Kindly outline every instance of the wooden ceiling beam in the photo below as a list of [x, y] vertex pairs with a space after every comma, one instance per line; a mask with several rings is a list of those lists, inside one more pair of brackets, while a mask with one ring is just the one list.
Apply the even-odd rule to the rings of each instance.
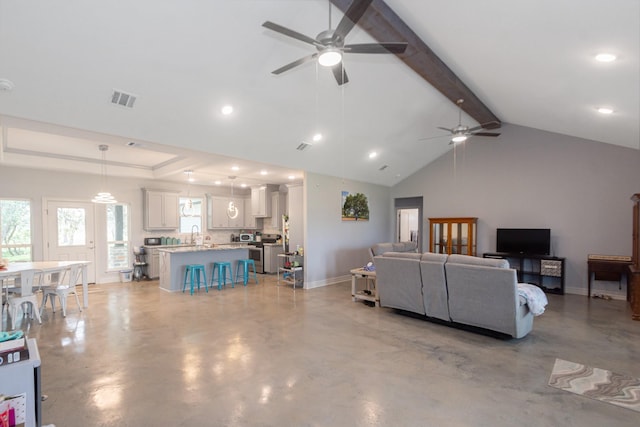
[[[480, 124], [496, 122], [484, 127], [491, 129], [500, 127], [500, 120], [489, 109], [464, 83], [402, 19], [382, 0], [373, 0], [371, 4], [357, 24], [379, 42], [397, 42], [406, 41], [408, 46], [404, 54], [396, 55], [420, 76], [455, 104], [459, 99], [463, 99], [462, 109]], [[344, 13], [354, 0], [329, 0]]]

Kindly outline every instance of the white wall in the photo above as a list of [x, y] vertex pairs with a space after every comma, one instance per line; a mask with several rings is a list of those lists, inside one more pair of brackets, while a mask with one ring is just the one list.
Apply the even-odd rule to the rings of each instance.
[[[349, 278], [349, 270], [365, 265], [368, 260], [367, 248], [375, 243], [391, 241], [393, 234], [389, 232], [389, 224], [391, 219], [389, 207], [391, 203], [390, 188], [382, 186], [347, 180], [317, 174], [307, 173], [305, 179], [306, 216], [305, 229], [305, 289], [339, 282]], [[370, 221], [341, 221], [341, 194], [343, 190], [353, 193], [362, 193], [368, 197], [370, 213]]]
[[[478, 217], [478, 253], [495, 251], [495, 230], [502, 227], [525, 228], [551, 228], [552, 254], [566, 258], [566, 292], [587, 295], [587, 254], [631, 255], [631, 195], [640, 191], [640, 151], [513, 125], [504, 124], [499, 138], [477, 138], [469, 140], [463, 149], [456, 149], [455, 164], [452, 150], [393, 188], [392, 198], [424, 195], [424, 218], [467, 216]], [[617, 282], [598, 282], [593, 283], [595, 290], [620, 297], [626, 293], [625, 286], [619, 291]], [[423, 247], [428, 248], [428, 232], [424, 233]]]
[[291, 251], [295, 250], [297, 246], [305, 248], [304, 233], [304, 189], [302, 185], [288, 186], [288, 203], [287, 203], [289, 219], [289, 237], [290, 235], [289, 246]]
[[[33, 260], [44, 260], [43, 237], [43, 199], [56, 199], [88, 202], [101, 187], [101, 179], [99, 175], [93, 175], [10, 167], [0, 165], [0, 198], [18, 198], [31, 200], [32, 220]], [[143, 230], [143, 202], [142, 187], [177, 191], [186, 197], [188, 188], [187, 184], [137, 179], [108, 177], [108, 190], [117, 198], [118, 202], [129, 204], [131, 211], [131, 241], [133, 246], [140, 246], [146, 236], [168, 236], [186, 238], [188, 235], [180, 235], [176, 232], [148, 232]], [[119, 281], [118, 272], [106, 272], [104, 248], [106, 248], [106, 230], [100, 230], [104, 225], [104, 205], [95, 205], [96, 213], [96, 241], [97, 255], [96, 270], [98, 283]], [[230, 189], [211, 186], [190, 185], [189, 193], [191, 197], [204, 197], [205, 193], [221, 195], [230, 195]], [[204, 230], [213, 243], [229, 243], [231, 233], [237, 234], [237, 230], [212, 231]], [[248, 191], [235, 189], [233, 193], [248, 195]]]

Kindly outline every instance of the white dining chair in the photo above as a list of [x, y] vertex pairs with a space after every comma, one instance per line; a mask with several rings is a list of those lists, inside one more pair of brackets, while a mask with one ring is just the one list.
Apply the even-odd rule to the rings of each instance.
[[40, 308], [40, 313], [41, 315], [48, 298], [50, 302], [53, 311], [55, 314], [55, 297], [59, 298], [63, 313], [63, 317], [66, 317], [67, 307], [67, 299], [70, 294], [75, 295], [76, 302], [80, 312], [82, 310], [76, 288], [81, 270], [80, 265], [72, 265], [68, 271], [63, 275], [58, 276], [58, 281], [56, 282], [50, 283], [42, 287], [43, 293], [42, 302]]
[[17, 322], [19, 310], [22, 310], [24, 315], [24, 304], [30, 304], [30, 317], [32, 320], [35, 316], [39, 324], [42, 323], [38, 306], [36, 294], [34, 292], [34, 288], [36, 284], [36, 279], [41, 278], [41, 272], [34, 270], [30, 270], [24, 271], [20, 274], [20, 285], [9, 289], [9, 295], [8, 299], [9, 307], [9, 311], [12, 323], [12, 329], [15, 329]]

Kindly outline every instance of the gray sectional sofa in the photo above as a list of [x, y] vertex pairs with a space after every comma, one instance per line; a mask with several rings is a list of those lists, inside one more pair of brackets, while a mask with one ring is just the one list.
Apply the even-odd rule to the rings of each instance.
[[[381, 306], [404, 310], [455, 324], [468, 325], [508, 335], [518, 339], [526, 336], [532, 329], [534, 316], [529, 307], [527, 299], [519, 295], [516, 271], [510, 268], [506, 260], [488, 259], [462, 255], [450, 255], [427, 253], [385, 252], [374, 257], [376, 273], [376, 284]], [[543, 293], [542, 298], [546, 302], [546, 298]]]

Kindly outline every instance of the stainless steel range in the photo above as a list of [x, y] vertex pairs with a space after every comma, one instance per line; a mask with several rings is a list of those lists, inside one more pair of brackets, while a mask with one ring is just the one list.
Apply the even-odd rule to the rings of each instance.
[[263, 234], [260, 242], [255, 241], [248, 243], [249, 247], [249, 258], [254, 260], [256, 265], [256, 269], [257, 273], [265, 274], [265, 256], [264, 245], [275, 244], [279, 239], [280, 241], [281, 236], [277, 234]]

